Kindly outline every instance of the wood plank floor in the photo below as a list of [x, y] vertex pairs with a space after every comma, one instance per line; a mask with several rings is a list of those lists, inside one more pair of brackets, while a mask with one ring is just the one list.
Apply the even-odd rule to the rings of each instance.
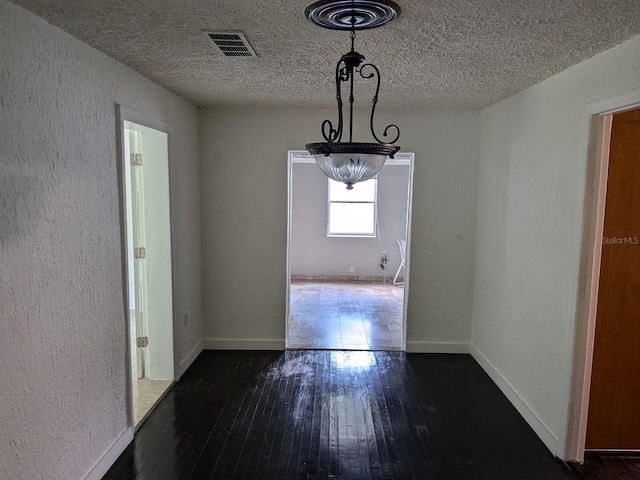
[[381, 283], [320, 281], [292, 281], [290, 295], [290, 313], [289, 334], [287, 338], [287, 347], [291, 349], [386, 350], [400, 351], [402, 346], [404, 291], [403, 286], [395, 286], [391, 282]]
[[390, 352], [300, 350], [282, 352], [204, 351], [181, 380], [173, 387], [137, 433], [134, 440], [106, 475], [105, 479], [435, 479], [509, 480], [514, 479], [548, 480], [578, 478], [566, 465], [556, 460], [470, 355], [409, 354]]
[[586, 480], [636, 480], [640, 479], [640, 454], [610, 453], [586, 452], [583, 464], [573, 463], [571, 465], [574, 470], [579, 474], [579, 478]]

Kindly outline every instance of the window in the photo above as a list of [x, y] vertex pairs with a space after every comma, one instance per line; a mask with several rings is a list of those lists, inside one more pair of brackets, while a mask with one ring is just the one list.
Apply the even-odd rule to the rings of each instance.
[[328, 236], [353, 236], [376, 237], [376, 214], [377, 180], [373, 179], [356, 184], [352, 190], [347, 190], [345, 184], [329, 179], [328, 196]]

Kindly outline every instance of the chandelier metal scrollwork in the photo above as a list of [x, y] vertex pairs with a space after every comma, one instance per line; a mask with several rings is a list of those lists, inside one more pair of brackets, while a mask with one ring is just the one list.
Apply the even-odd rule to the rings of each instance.
[[[307, 144], [306, 148], [314, 156], [319, 167], [328, 177], [346, 184], [348, 189], [352, 189], [354, 184], [372, 178], [381, 170], [387, 157], [393, 158], [400, 147], [395, 145], [400, 135], [400, 128], [394, 124], [388, 125], [382, 133], [382, 137], [390, 137], [390, 131], [396, 135], [386, 143], [375, 133], [374, 118], [380, 87], [380, 71], [373, 63], [366, 63], [363, 55], [354, 50], [356, 29], [372, 28], [382, 25], [399, 15], [400, 9], [395, 3], [385, 0], [330, 0], [315, 3], [307, 8], [306, 13], [308, 18], [319, 25], [327, 28], [343, 30], [351, 29], [351, 50], [340, 58], [336, 66], [335, 76], [338, 111], [338, 119], [336, 128], [330, 120], [324, 120], [321, 129], [325, 142]], [[365, 80], [376, 78], [376, 88], [372, 103], [369, 123], [371, 134], [377, 143], [353, 142], [354, 78], [357, 72]], [[349, 142], [341, 142], [345, 125], [343, 112], [342, 83], [349, 83]]]

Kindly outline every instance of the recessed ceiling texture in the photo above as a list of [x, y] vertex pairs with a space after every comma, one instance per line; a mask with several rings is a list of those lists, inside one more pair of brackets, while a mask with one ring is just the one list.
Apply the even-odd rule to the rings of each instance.
[[[335, 107], [334, 71], [338, 59], [350, 49], [349, 32], [325, 29], [311, 23], [305, 16], [305, 10], [314, 0], [147, 0], [138, 2], [123, 0], [11, 0], [86, 43], [127, 65], [144, 76], [200, 106]], [[378, 108], [435, 109], [480, 109], [497, 102], [577, 63], [640, 34], [640, 0], [395, 0], [403, 11], [395, 20], [379, 28], [357, 32], [355, 48], [380, 69], [382, 82]], [[226, 57], [202, 32], [242, 32], [257, 57]], [[355, 99], [357, 104], [370, 105], [370, 96]]]

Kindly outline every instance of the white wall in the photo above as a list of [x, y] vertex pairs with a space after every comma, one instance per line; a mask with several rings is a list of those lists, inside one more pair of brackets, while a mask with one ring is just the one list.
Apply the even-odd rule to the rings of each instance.
[[[292, 274], [305, 275], [387, 276], [393, 277], [401, 261], [397, 240], [405, 239], [410, 165], [385, 165], [377, 177], [377, 214], [379, 234], [375, 238], [353, 237], [327, 237], [328, 180], [315, 163], [294, 163], [292, 170], [292, 209], [290, 262]], [[387, 253], [388, 260], [386, 271], [381, 270], [381, 253], [384, 249]], [[354, 265], [354, 273], [350, 273], [349, 268]]]
[[183, 359], [201, 339], [199, 188], [198, 133], [196, 108], [6, 0], [0, 0], [0, 125], [0, 378], [0, 478], [82, 478], [126, 430], [124, 294], [117, 167], [115, 103], [124, 103], [172, 126], [170, 150], [175, 229], [176, 311], [189, 314], [189, 325], [178, 328], [177, 357]]
[[478, 220], [472, 330], [472, 353], [492, 376], [531, 424], [553, 453], [562, 456], [565, 442], [575, 320], [589, 122], [585, 107], [586, 103], [640, 86], [640, 36], [577, 65], [529, 89], [482, 111], [482, 134], [477, 216]]
[[[325, 118], [335, 120], [336, 112], [331, 109], [203, 108], [200, 112], [200, 126], [202, 173], [203, 297], [205, 346], [220, 348], [284, 348], [286, 231], [287, 213], [287, 150], [303, 150], [306, 142], [321, 141], [320, 125]], [[399, 143], [404, 151], [415, 152], [413, 220], [407, 335], [408, 350], [469, 351], [475, 236], [476, 191], [481, 113], [465, 111], [379, 111], [375, 124], [397, 123], [403, 131]], [[369, 111], [358, 112], [356, 127], [367, 128]], [[368, 141], [371, 134], [359, 129], [354, 134], [355, 141]]]

